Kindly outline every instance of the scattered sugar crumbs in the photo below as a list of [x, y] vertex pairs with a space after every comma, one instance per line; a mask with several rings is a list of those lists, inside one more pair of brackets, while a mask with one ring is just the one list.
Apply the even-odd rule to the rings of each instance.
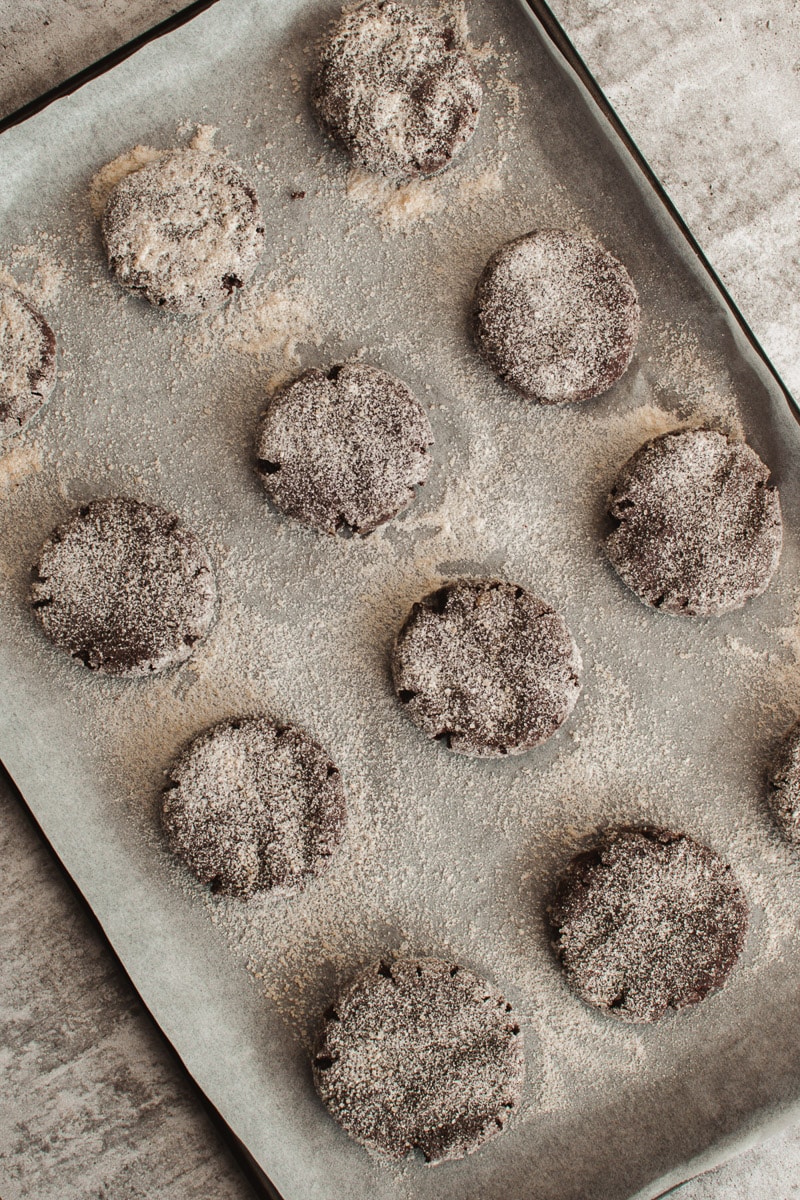
[[146, 166], [163, 158], [166, 152], [146, 145], [139, 144], [114, 159], [100, 168], [91, 179], [89, 186], [89, 202], [93, 215], [99, 220], [103, 214], [112, 191], [123, 179]]
[[254, 358], [267, 370], [265, 382], [268, 389], [288, 379], [301, 364], [301, 347], [319, 346], [322, 341], [317, 305], [307, 296], [305, 281], [294, 279], [277, 288], [272, 287], [269, 280], [255, 282], [222, 309], [198, 322], [196, 328], [186, 335], [186, 346], [192, 352], [209, 357], [222, 350]]
[[16, 490], [30, 474], [40, 472], [42, 467], [42, 458], [41, 449], [36, 443], [28, 445], [13, 445], [0, 458], [0, 498], [8, 498], [12, 492]]

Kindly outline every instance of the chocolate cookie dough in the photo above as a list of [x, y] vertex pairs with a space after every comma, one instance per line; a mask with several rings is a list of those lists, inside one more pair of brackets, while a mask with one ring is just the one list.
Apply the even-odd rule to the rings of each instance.
[[217, 586], [208, 553], [199, 538], [181, 524], [178, 517], [162, 509], [127, 498], [94, 499], [54, 532], [43, 545], [31, 589], [31, 604], [46, 633], [58, 645], [92, 669], [119, 676], [141, 676], [156, 673], [186, 660], [212, 623]]
[[262, 421], [257, 440], [257, 467], [271, 502], [282, 512], [328, 534], [344, 530], [365, 535], [411, 503], [415, 488], [426, 480], [430, 462], [427, 449], [434, 441], [428, 418], [408, 387], [382, 370], [356, 361], [321, 370], [309, 369], [275, 394]]
[[171, 784], [163, 798], [162, 816], [170, 847], [212, 891], [246, 898], [260, 890], [275, 888], [296, 891], [302, 888], [306, 877], [320, 873], [340, 840], [345, 819], [345, 799], [339, 771], [325, 750], [300, 729], [290, 725], [282, 725], [263, 715], [224, 721], [197, 737], [175, 762], [170, 772]]
[[41, 313], [18, 291], [6, 285], [0, 285], [0, 439], [17, 432], [34, 416], [50, 397], [56, 381], [56, 341], [54, 333]]
[[471, 755], [492, 756], [527, 751], [553, 734], [571, 713], [580, 691], [581, 657], [563, 617], [530, 592], [515, 584], [488, 579], [459, 579], [416, 602], [398, 636], [392, 657], [396, 694], [411, 717], [429, 736], [444, 740], [452, 750]]
[[672, 614], [702, 616], [734, 610], [766, 589], [779, 562], [782, 540], [781, 510], [777, 489], [766, 486], [770, 472], [755, 452], [744, 443], [733, 442], [717, 431], [698, 429], [668, 433], [643, 445], [622, 469], [609, 498], [609, 513], [618, 525], [605, 541], [608, 557], [622, 579], [646, 604]]
[[781, 832], [788, 841], [796, 845], [800, 845], [800, 721], [785, 734], [769, 773], [769, 781], [771, 788], [769, 800], [772, 813]]
[[748, 921], [748, 903], [731, 870], [714, 851], [687, 836], [653, 828], [622, 828], [607, 832], [590, 851], [576, 855], [558, 882], [550, 913], [555, 947], [570, 987], [583, 1001], [632, 1022], [656, 1022], [670, 1009], [679, 1009], [698, 1002], [725, 983], [744, 945]]
[[110, 268], [122, 286], [171, 312], [193, 314], [218, 307], [250, 278], [264, 250], [265, 232], [256, 191], [239, 168], [220, 154], [188, 149], [176, 151], [124, 177], [112, 191], [101, 222]]
[[636, 290], [625, 267], [595, 241], [562, 229], [535, 230], [503, 246], [489, 259], [477, 286], [473, 307], [473, 333], [480, 352], [499, 376], [525, 397], [546, 404], [584, 401], [608, 390], [629, 366], [638, 338], [640, 315]]
[[396, 1160], [417, 1149], [430, 1162], [463, 1157], [500, 1132], [520, 1100], [525, 1070], [521, 1032], [507, 1001], [489, 984], [459, 966], [431, 958], [377, 962], [342, 992], [325, 1017], [325, 1029], [313, 1061], [313, 1080], [323, 1103], [349, 1134], [361, 1144]]
[[312, 102], [326, 130], [345, 147], [355, 165], [400, 180], [430, 176], [442, 170], [463, 150], [476, 129], [483, 91], [473, 64], [448, 15], [391, 0], [371, 0], [343, 14], [324, 45], [312, 89]]

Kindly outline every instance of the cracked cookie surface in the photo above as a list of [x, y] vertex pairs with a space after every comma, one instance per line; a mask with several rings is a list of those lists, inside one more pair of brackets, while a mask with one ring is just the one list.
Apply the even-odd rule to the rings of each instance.
[[119, 676], [152, 675], [186, 660], [212, 623], [217, 593], [214, 573], [208, 552], [198, 537], [166, 510], [125, 497], [94, 499], [53, 532], [42, 548], [30, 592], [31, 605], [45, 632], [54, 642], [92, 669]]
[[315, 1087], [328, 1110], [357, 1142], [396, 1160], [417, 1149], [430, 1162], [463, 1157], [500, 1132], [522, 1096], [524, 1057], [521, 1031], [509, 1004], [493, 986], [458, 965], [432, 958], [400, 958], [376, 963], [342, 991], [325, 1015], [324, 1032], [312, 1062]]
[[276, 509], [325, 533], [350, 532], [364, 535], [398, 514], [413, 501], [416, 487], [424, 483], [428, 473], [433, 436], [428, 418], [407, 385], [381, 369], [358, 362], [339, 364], [325, 370], [309, 369], [275, 393], [261, 422], [256, 445], [257, 468], [269, 498]]
[[703, 616], [735, 610], [765, 591], [778, 564], [782, 543], [782, 521], [778, 491], [767, 485], [769, 470], [754, 451], [743, 442], [733, 442], [715, 430], [697, 429], [667, 433], [643, 445], [622, 468], [609, 498], [608, 509], [617, 526], [605, 541], [607, 555], [619, 575], [646, 605], [677, 615]]
[[614, 829], [604, 834], [593, 848], [573, 858], [558, 882], [549, 915], [554, 934], [554, 946], [571, 989], [584, 1001], [626, 1020], [645, 1023], [659, 1020], [667, 1011], [695, 1004], [725, 983], [744, 945], [748, 922], [748, 905], [744, 892], [729, 867], [716, 852], [684, 834], [646, 827]]
[[414, 605], [396, 640], [392, 663], [395, 690], [406, 712], [430, 737], [443, 739], [453, 751], [471, 755], [492, 756], [525, 752], [551, 736], [572, 712], [580, 691], [581, 656], [563, 617], [532, 593], [515, 584], [489, 579], [461, 579], [448, 583]]

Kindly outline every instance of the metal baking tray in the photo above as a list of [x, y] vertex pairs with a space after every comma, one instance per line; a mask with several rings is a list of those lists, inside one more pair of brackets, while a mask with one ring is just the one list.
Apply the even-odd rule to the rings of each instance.
[[[472, 0], [466, 9], [488, 95], [475, 143], [450, 173], [398, 193], [353, 174], [317, 129], [306, 100], [311, 43], [338, 5], [327, 0], [220, 0], [193, 6], [181, 17], [7, 120], [0, 141], [3, 268], [39, 300], [59, 334], [61, 379], [51, 405], [1, 459], [0, 608], [2, 612], [0, 754], [40, 829], [88, 904], [144, 1002], [268, 1195], [306, 1200], [343, 1195], [436, 1197], [650, 1198], [800, 1116], [800, 1048], [797, 1044], [800, 865], [772, 828], [764, 806], [764, 769], [777, 737], [800, 706], [796, 629], [800, 435], [791, 398], [549, 10], [513, 0]], [[401, 948], [451, 955], [495, 980], [522, 1014], [530, 1074], [524, 1110], [505, 1134], [460, 1164], [379, 1166], [349, 1140], [320, 1108], [311, 1086], [306, 1047], [332, 989], [376, 953]], [[554, 874], [592, 827], [634, 818], [680, 827], [714, 845], [735, 865], [755, 912], [745, 959], [722, 994], [651, 1029], [630, 1028], [591, 1011], [568, 994], [548, 947], [543, 907]], [[164, 769], [185, 740], [218, 716], [265, 707], [304, 724], [326, 744], [343, 770], [352, 810], [349, 838], [328, 876], [294, 901], [268, 896], [245, 907], [206, 896], [167, 856], [154, 815]], [[412, 599], [456, 572], [496, 573], [533, 587], [565, 612], [585, 658], [584, 693], [570, 722], [538, 752], [502, 763], [467, 761], [423, 740], [394, 704], [386, 666], [388, 645]], [[618, 582], [602, 557], [603, 497], [617, 468], [642, 440], [661, 429], [702, 420], [746, 437], [768, 463], [781, 490], [787, 538], [781, 567], [770, 590], [738, 614], [685, 623], [645, 610]], [[186, 668], [157, 680], [129, 683], [95, 678], [42, 641], [24, 603], [29, 571], [42, 538], [77, 502], [118, 490], [173, 507], [208, 540], [222, 591], [219, 624]], [[251, 467], [253, 426], [272, 383], [300, 364], [329, 362], [356, 352], [406, 378], [429, 408], [436, 439], [431, 480], [409, 513], [365, 540], [320, 539], [268, 510]], [[218, 318], [174, 321], [119, 293], [108, 277], [87, 195], [101, 166], [138, 143], [170, 148], [202, 124], [217, 127], [216, 142], [254, 174], [266, 213], [270, 250], [249, 294]], [[605, 398], [569, 411], [532, 409], [496, 382], [468, 343], [465, 312], [482, 263], [503, 240], [544, 223], [594, 232], [629, 267], [642, 296], [643, 333], [632, 369]]]

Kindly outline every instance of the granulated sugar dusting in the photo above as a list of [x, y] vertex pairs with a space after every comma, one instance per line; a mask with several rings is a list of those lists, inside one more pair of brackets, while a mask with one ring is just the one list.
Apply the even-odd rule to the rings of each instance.
[[44, 630], [54, 642], [90, 668], [116, 675], [149, 675], [186, 660], [212, 621], [216, 598], [216, 586], [210, 561], [201, 540], [167, 511], [122, 497], [93, 500], [50, 534], [39, 555], [29, 600]]
[[345, 801], [339, 772], [325, 751], [299, 728], [280, 726], [266, 717], [248, 716], [221, 723], [195, 740], [172, 765], [161, 814], [172, 848], [213, 892], [224, 892], [246, 898], [258, 890], [278, 887], [296, 891], [303, 887], [304, 878], [322, 870], [339, 841], [345, 816]]
[[502, 378], [528, 398], [550, 404], [587, 400], [609, 389], [629, 366], [638, 335], [639, 311], [637, 293], [625, 268], [597, 243], [564, 230], [545, 229], [532, 232], [499, 249], [487, 264], [476, 291], [474, 316], [476, 340], [484, 356]]
[[655, 829], [624, 829], [607, 833], [599, 845], [575, 857], [559, 882], [550, 911], [556, 947], [571, 987], [587, 1002], [629, 1021], [646, 1022], [659, 1020], [669, 1008], [678, 1009], [700, 1001], [725, 982], [743, 947], [748, 919], [747, 899], [727, 865], [712, 851], [689, 838]]
[[302, 373], [272, 397], [259, 427], [256, 448], [258, 470], [267, 493], [278, 510], [328, 534], [351, 533], [365, 535], [397, 515], [413, 501], [415, 488], [425, 483], [430, 465], [429, 447], [434, 440], [428, 418], [411, 390], [400, 380], [367, 363], [351, 362]]
[[89, 202], [93, 213], [97, 220], [101, 218], [113, 190], [122, 179], [149, 164], [163, 158], [166, 152], [146, 145], [138, 145], [120, 155], [102, 167], [92, 178], [89, 188]]
[[392, 660], [395, 687], [398, 697], [413, 720], [429, 735], [445, 742], [451, 750], [467, 754], [493, 756], [526, 752], [553, 734], [573, 709], [579, 693], [580, 654], [562, 616], [522, 587], [495, 580], [457, 580], [416, 603], [397, 638]]
[[[343, 203], [348, 169], [320, 134], [305, 97], [312, 57], [287, 41], [246, 61], [264, 105], [229, 108], [233, 74], [207, 77], [176, 111], [141, 124], [121, 105], [122, 129], [97, 126], [54, 167], [51, 152], [27, 161], [3, 262], [27, 290], [36, 270], [13, 238], [65, 268], [60, 292], [45, 310], [63, 342], [63, 382], [22, 447], [38, 449], [38, 468], [17, 470], [0, 515], [0, 593], [10, 689], [26, 697], [21, 763], [64, 761], [64, 787], [30, 791], [44, 826], [80, 825], [97, 858], [119, 853], [107, 875], [124, 894], [130, 865], [163, 918], [157, 926], [177, 979], [189, 923], [202, 943], [205, 983], [220, 977], [257, 1011], [257, 1036], [240, 1029], [240, 1009], [209, 986], [204, 1031], [240, 1031], [260, 1082], [242, 1100], [267, 1112], [276, 1076], [326, 1148], [326, 1170], [344, 1172], [345, 1140], [311, 1093], [309, 1058], [332, 1000], [371, 963], [395, 954], [460, 964], [509, 998], [530, 1067], [514, 1128], [462, 1163], [427, 1172], [417, 1163], [371, 1176], [372, 1195], [428, 1200], [451, 1170], [455, 1191], [499, 1200], [551, 1190], [554, 1167], [568, 1200], [585, 1195], [589, 1168], [622, 1187], [616, 1167], [598, 1162], [597, 1147], [649, 1171], [653, 1136], [664, 1160], [715, 1128], [710, 1112], [738, 1110], [743, 1094], [768, 1094], [770, 1054], [793, 1070], [800, 863], [776, 830], [765, 803], [766, 769], [776, 741], [799, 712], [797, 484], [786, 449], [797, 435], [752, 371], [738, 370], [726, 333], [674, 247], [608, 182], [599, 190], [591, 144], [572, 140], [568, 98], [554, 110], [548, 63], [519, 37], [502, 68], [518, 90], [518, 113], [490, 86], [471, 149], [435, 182], [447, 201], [423, 218], [387, 228], [361, 203]], [[649, 1029], [632, 1029], [571, 994], [549, 942], [545, 911], [555, 878], [599, 826], [646, 823], [690, 834], [730, 864], [755, 914], [739, 966], [719, 993]], [[652, 435], [700, 425], [745, 433], [779, 485], [786, 529], [783, 559], [767, 590], [738, 612], [681, 623], [645, 607], [621, 582], [604, 556], [605, 498], [624, 463]], [[390, 649], [413, 603], [461, 575], [519, 584], [563, 615], [583, 658], [582, 695], [568, 722], [528, 754], [482, 761], [451, 753], [409, 721], [391, 686]], [[48, 533], [93, 496], [123, 494], [174, 512], [207, 546], [219, 586], [218, 618], [185, 665], [138, 682], [97, 677], [46, 641], [26, 604], [30, 570]], [[169, 853], [160, 825], [160, 797], [175, 756], [205, 728], [243, 713], [264, 713], [307, 730], [340, 769], [349, 822], [325, 872], [294, 895], [215, 896]], [[85, 195], [92, 169], [141, 140], [172, 147], [178, 114], [220, 125], [219, 141], [255, 183], [268, 226], [264, 258], [248, 288], [216, 315], [173, 319], [126, 296], [109, 274]], [[426, 411], [435, 437], [429, 477], [410, 509], [362, 540], [325, 538], [270, 509], [255, 470], [255, 434], [274, 376], [356, 358], [405, 380]], [[468, 307], [483, 266], [500, 245], [542, 226], [591, 233], [627, 267], [641, 296], [642, 330], [630, 368], [605, 396], [565, 410], [525, 404], [481, 360], [467, 332]], [[498, 7], [474, 6], [478, 38], [499, 45]], [[356, 1177], [367, 1157], [353, 1147], [345, 1169]], [[104, 899], [93, 861], [77, 864]]]
[[28, 474], [37, 472], [41, 469], [42, 463], [40, 446], [35, 445], [11, 447], [0, 459], [0, 497], [6, 497], [22, 484]]
[[41, 313], [16, 288], [0, 285], [0, 438], [19, 431], [50, 397], [56, 379], [56, 339], [53, 331]]
[[414, 7], [388, 0], [368, 0], [363, 4], [344, 13], [323, 45], [312, 94], [318, 115], [333, 136], [342, 143], [358, 166], [402, 180], [431, 175], [445, 168], [470, 140], [476, 127], [482, 99], [481, 83], [464, 46], [460, 44], [453, 23], [432, 8]]
[[123, 286], [168, 310], [184, 313], [196, 313], [215, 308], [249, 280], [264, 251], [264, 229], [257, 194], [238, 166], [219, 154], [189, 149], [171, 152], [122, 175], [111, 190], [102, 215], [102, 229], [111, 268]]
[[398, 959], [376, 963], [338, 997], [326, 1015], [325, 1033], [314, 1057], [314, 1083], [327, 1108], [359, 1142], [395, 1159], [419, 1149], [429, 1162], [462, 1157], [502, 1131], [521, 1097], [525, 1066], [519, 1029], [510, 1005], [495, 989], [458, 965], [428, 958], [417, 960]]
[[667, 433], [640, 448], [622, 470], [609, 497], [609, 512], [619, 525], [605, 541], [609, 558], [624, 580], [649, 605], [679, 615], [705, 615], [736, 609], [767, 588], [778, 564], [782, 543], [781, 507], [776, 489], [766, 486], [770, 472], [749, 446], [730, 442], [718, 431], [698, 429]]

